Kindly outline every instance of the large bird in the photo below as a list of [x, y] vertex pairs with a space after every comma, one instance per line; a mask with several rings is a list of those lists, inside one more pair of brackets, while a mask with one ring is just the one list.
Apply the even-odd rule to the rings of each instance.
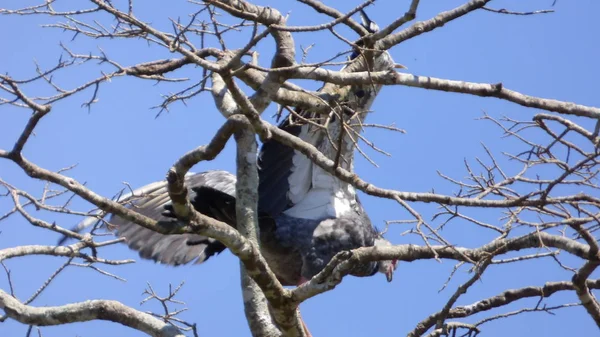
[[[360, 202], [353, 186], [338, 179], [326, 172], [301, 153], [274, 140], [268, 140], [261, 148], [258, 159], [259, 179], [259, 222], [261, 250], [270, 267], [283, 285], [299, 285], [313, 277], [339, 252], [356, 248], [390, 244], [375, 229]], [[319, 92], [336, 95], [339, 99], [329, 115], [317, 114], [310, 111], [298, 111], [286, 117], [278, 127], [313, 145], [343, 168], [352, 171], [357, 136], [364, 120], [380, 88], [376, 85], [363, 85], [341, 86], [326, 84]], [[125, 237], [127, 244], [144, 258], [171, 265], [203, 262], [227, 248], [215, 239], [192, 234], [164, 235], [144, 228], [114, 215], [109, 221], [119, 237]], [[209, 171], [185, 176], [191, 203], [199, 212], [235, 227], [235, 176], [225, 171]], [[147, 185], [119, 199], [137, 211], [159, 221], [164, 226], [175, 225], [177, 220], [172, 211], [165, 181]], [[391, 282], [397, 261], [378, 261], [356, 266], [351, 274], [357, 276], [370, 276], [381, 271]], [[394, 68], [394, 62], [386, 51], [374, 58], [371, 71], [385, 71]], [[363, 22], [370, 32], [377, 27], [362, 12]], [[88, 219], [80, 228], [94, 220]], [[361, 58], [356, 62], [367, 62]]]

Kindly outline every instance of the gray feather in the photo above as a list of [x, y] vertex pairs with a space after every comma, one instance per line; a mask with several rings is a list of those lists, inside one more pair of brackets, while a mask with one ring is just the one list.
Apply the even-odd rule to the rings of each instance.
[[[129, 247], [139, 252], [142, 258], [149, 259], [166, 264], [175, 265], [186, 264], [194, 260], [198, 263], [202, 263], [211, 256], [220, 252], [225, 249], [224, 245], [216, 240], [199, 235], [190, 234], [172, 235], [164, 235], [142, 227], [116, 216], [112, 216], [108, 223], [116, 227], [117, 236], [125, 238]], [[158, 221], [159, 225], [169, 228], [179, 225], [176, 219], [163, 215], [166, 206], [170, 204], [166, 181], [148, 185], [136, 190], [122, 201], [128, 206], [142, 214]], [[198, 195], [194, 190], [200, 187], [209, 187], [235, 197], [235, 189], [236, 177], [225, 171], [209, 171], [201, 173], [187, 175], [185, 181], [190, 197], [193, 201]], [[229, 218], [224, 218], [223, 214], [216, 212], [207, 214], [221, 221], [231, 222]], [[196, 202], [212, 202], [215, 200], [196, 200]]]

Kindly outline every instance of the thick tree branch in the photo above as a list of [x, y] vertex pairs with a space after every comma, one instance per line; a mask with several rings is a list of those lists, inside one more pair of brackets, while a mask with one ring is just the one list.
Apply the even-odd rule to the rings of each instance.
[[[469, 305], [461, 306], [453, 308], [449, 314], [449, 318], [460, 318], [470, 316], [485, 311], [504, 306], [515, 301], [527, 298], [535, 297], [546, 298], [551, 296], [557, 292], [574, 290], [574, 287], [572, 283], [567, 281], [562, 281], [558, 282], [548, 282], [539, 288], [534, 286], [507, 290], [495, 296], [477, 301]], [[592, 289], [600, 289], [600, 280], [587, 280], [587, 286]]]
[[600, 305], [588, 286], [588, 278], [596, 268], [600, 265], [600, 261], [594, 260], [596, 261], [586, 261], [583, 267], [578, 270], [572, 278], [573, 286], [581, 303], [600, 329]]
[[[259, 236], [257, 204], [258, 173], [256, 165], [257, 151], [257, 146], [254, 134], [248, 126], [235, 132], [237, 148], [236, 165], [237, 169], [236, 196], [236, 215], [238, 231], [257, 247], [259, 246], [258, 234]], [[280, 332], [274, 324], [270, 314], [268, 303], [260, 287], [248, 274], [244, 265], [240, 263], [241, 271], [241, 281], [245, 313], [251, 331], [253, 336], [270, 337], [281, 336]]]
[[502, 83], [494, 84], [478, 83], [443, 79], [400, 73], [394, 71], [376, 72], [337, 72], [321, 69], [299, 69], [294, 76], [295, 78], [312, 79], [340, 85], [365, 84], [372, 83], [384, 85], [401, 85], [441, 91], [469, 94], [484, 97], [493, 97], [509, 101], [523, 106], [566, 114], [599, 119], [600, 115], [600, 108], [592, 107], [551, 99], [547, 99], [526, 95], [503, 87]]
[[[462, 318], [471, 316], [478, 313], [502, 307], [519, 300], [529, 298], [536, 297], [543, 298], [547, 298], [560, 291], [573, 291], [575, 288], [572, 282], [564, 281], [560, 282], [549, 282], [540, 287], [533, 287], [535, 286], [507, 290], [495, 296], [478, 301], [469, 305], [456, 307], [451, 309], [448, 314], [448, 318]], [[416, 328], [407, 335], [410, 337], [423, 336], [430, 328], [434, 326], [441, 312], [436, 312], [417, 324]], [[600, 280], [587, 280], [587, 287], [594, 289], [600, 289]]]
[[[257, 150], [254, 135], [251, 128], [238, 129], [236, 136], [238, 147], [237, 166], [239, 175], [249, 181], [243, 183], [238, 176], [236, 200], [238, 200], [237, 209], [237, 219], [245, 219], [240, 225], [245, 226], [241, 231], [249, 234], [258, 247], [256, 219], [258, 178], [256, 167]], [[241, 111], [255, 125], [260, 125], [261, 121], [259, 115], [248, 98], [246, 98], [230, 77], [223, 78], [217, 74], [213, 74], [213, 94], [219, 110], [225, 116]], [[304, 336], [304, 331], [297, 312], [295, 303], [288, 301], [277, 301], [271, 303], [275, 320], [285, 336]], [[240, 193], [245, 193], [244, 201], [245, 212], [240, 208]], [[255, 292], [254, 299], [259, 299], [262, 295]], [[249, 302], [245, 295], [245, 304], [250, 305], [254, 303]], [[274, 298], [267, 295], [268, 300]], [[251, 318], [246, 310], [248, 319]], [[269, 137], [268, 133], [262, 137]], [[251, 288], [244, 291], [251, 291]], [[248, 211], [253, 214], [249, 215]]]
[[[266, 26], [276, 25], [281, 26], [285, 26], [285, 18], [276, 10], [272, 8], [253, 5], [245, 1], [240, 0], [236, 1], [228, 0], [205, 0], [205, 2], [212, 4], [228, 12], [232, 15], [240, 18], [247, 19], [260, 23]], [[256, 91], [250, 99], [254, 108], [260, 113], [269, 105], [272, 99], [272, 94], [278, 91], [281, 86], [292, 74], [288, 72], [280, 73], [269, 73]], [[271, 64], [271, 68], [279, 68], [292, 66], [295, 62], [295, 46], [293, 38], [290, 32], [273, 29], [270, 31], [276, 43], [276, 49]]]
[[[458, 81], [393, 72], [364, 72], [333, 71], [321, 68], [308, 68], [292, 66], [269, 70], [273, 72], [294, 71], [287, 75], [300, 79], [312, 79], [338, 85], [367, 85], [372, 83], [384, 85], [402, 85], [427, 89], [468, 94], [485, 97], [494, 97], [502, 99], [528, 107], [568, 114], [593, 118], [600, 118], [600, 109], [551, 99], [546, 99], [527, 95], [505, 88], [500, 84], [489, 84]], [[288, 89], [284, 86], [273, 92], [271, 98], [279, 104], [326, 112], [330, 109], [327, 101], [310, 93]], [[145, 76], [160, 75], [178, 69], [187, 64], [195, 62], [191, 57], [178, 58], [180, 59], [160, 60], [140, 64], [122, 69], [125, 73], [137, 76]], [[253, 69], [248, 69], [234, 73], [255, 90], [259, 90], [261, 86], [266, 80], [264, 73]], [[196, 52], [197, 57], [204, 57], [210, 55], [222, 58], [225, 54], [217, 50], [208, 48]], [[269, 99], [260, 102], [260, 106], [268, 105]], [[586, 132], [585, 137], [593, 137]]]
[[[525, 195], [521, 197], [501, 200], [471, 198], [455, 197], [432, 193], [426, 193], [404, 192], [380, 188], [373, 185], [365, 181], [355, 174], [344, 169], [338, 166], [336, 167], [334, 162], [318, 151], [315, 147], [288, 133], [263, 121], [262, 126], [263, 129], [270, 131], [272, 138], [299, 151], [308, 157], [317, 165], [334, 176], [352, 185], [356, 188], [370, 195], [395, 200], [398, 198], [405, 201], [410, 201], [431, 202], [449, 205], [458, 205], [474, 207], [486, 207], [503, 208], [521, 206], [538, 206], [550, 204], [557, 204], [569, 202], [584, 201], [596, 204], [600, 204], [600, 199], [584, 194], [578, 194], [561, 197], [557, 197], [542, 199], [533, 198], [534, 195]], [[265, 130], [258, 130], [261, 134]]]
[[582, 259], [595, 261], [596, 257], [590, 255], [588, 246], [571, 239], [566, 238], [562, 236], [549, 234], [545, 232], [534, 233], [529, 234], [514, 238], [506, 238], [494, 241], [475, 249], [469, 249], [461, 247], [437, 246], [398, 245], [394, 246], [360, 248], [353, 250], [350, 255], [346, 252], [339, 254], [318, 274], [309, 281], [292, 292], [292, 298], [296, 301], [300, 302], [334, 288], [341, 282], [342, 278], [350, 272], [354, 266], [373, 261], [396, 260], [400, 261], [411, 262], [416, 260], [440, 258], [468, 262], [481, 262], [487, 259], [509, 252], [535, 248], [550, 247], [563, 250]]
[[115, 322], [143, 332], [151, 336], [160, 337], [185, 337], [177, 328], [154, 317], [146, 313], [141, 312], [115, 301], [105, 300], [94, 300], [54, 307], [44, 307], [40, 308], [31, 306], [24, 305], [16, 299], [2, 290], [0, 290], [0, 310], [2, 308], [7, 316], [24, 324], [40, 326], [50, 326], [70, 323], [91, 321], [92, 320], [105, 320]]

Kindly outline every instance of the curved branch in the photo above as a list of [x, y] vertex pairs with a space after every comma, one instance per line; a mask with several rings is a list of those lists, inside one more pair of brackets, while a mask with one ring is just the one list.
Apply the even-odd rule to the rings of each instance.
[[469, 262], [480, 262], [491, 257], [524, 249], [547, 247], [558, 248], [585, 260], [597, 260], [597, 257], [590, 255], [590, 250], [588, 246], [571, 239], [562, 236], [549, 234], [545, 232], [534, 232], [520, 237], [497, 240], [475, 249], [470, 249], [462, 247], [438, 246], [419, 246], [410, 244], [391, 246], [379, 246], [355, 249], [350, 252], [343, 252], [335, 256], [322, 271], [305, 284], [292, 291], [292, 298], [296, 301], [300, 302], [336, 287], [341, 281], [356, 265], [374, 261], [395, 260], [409, 262], [417, 260], [441, 258]]
[[[274, 29], [291, 32], [312, 32], [316, 31], [329, 29], [343, 22], [347, 23], [350, 17], [366, 7], [372, 4], [375, 0], [367, 0], [351, 10], [347, 13], [335, 18], [333, 21], [326, 23], [318, 25], [306, 26], [282, 26], [276, 25], [272, 26]], [[358, 35], [363, 35], [362, 33]]]
[[394, 46], [404, 41], [433, 30], [442, 26], [449, 22], [467, 14], [482, 7], [492, 0], [473, 0], [466, 4], [448, 11], [440, 13], [433, 18], [425, 21], [417, 22], [406, 29], [394, 34], [391, 34], [384, 37], [376, 35], [375, 33], [374, 38], [382, 38], [374, 45], [381, 50], [388, 50]]
[[50, 326], [78, 322], [84, 322], [94, 320], [105, 320], [115, 322], [146, 333], [151, 336], [160, 337], [185, 337], [177, 328], [157, 318], [124, 305], [120, 302], [108, 300], [93, 300], [59, 306], [41, 308], [25, 305], [4, 291], [0, 289], [0, 309], [3, 309], [7, 316], [24, 324], [40, 326]]
[[[205, 0], [206, 3], [212, 4], [226, 11], [234, 16], [260, 23], [268, 27], [272, 25], [284, 26], [286, 20], [278, 11], [272, 8], [254, 5], [242, 0], [233, 1], [231, 0]], [[282, 85], [292, 74], [292, 72], [284, 73], [269, 73], [254, 94], [250, 99], [254, 108], [261, 114], [271, 102], [272, 93], [277, 92]], [[276, 49], [271, 64], [272, 68], [288, 67], [295, 64], [295, 44], [291, 33], [286, 31], [271, 29], [270, 32], [274, 39], [276, 44]]]
[[386, 85], [399, 85], [450, 92], [469, 94], [484, 97], [493, 97], [506, 100], [523, 106], [572, 115], [600, 119], [600, 108], [581, 105], [574, 103], [536, 97], [522, 94], [516, 91], [504, 88], [501, 83], [493, 84], [459, 81], [400, 73], [394, 71], [384, 72], [356, 72], [352, 73], [322, 69], [309, 69], [299, 68], [293, 78], [312, 79], [340, 85], [363, 84], [372, 83]]
[[[344, 16], [344, 14], [336, 9], [326, 5], [320, 1], [312, 0], [297, 0], [311, 7], [316, 11], [324, 14], [336, 19], [338, 19]], [[347, 17], [344, 22], [348, 27], [356, 32], [359, 36], [363, 36], [369, 33], [365, 28], [350, 17]]]
[[[462, 318], [474, 315], [478, 313], [505, 306], [511, 303], [522, 299], [534, 297], [546, 298], [551, 296], [557, 292], [561, 291], [576, 290], [572, 282], [563, 281], [561, 282], [548, 282], [540, 287], [533, 286], [516, 289], [507, 290], [495, 296], [478, 301], [469, 305], [456, 307], [450, 310], [448, 314], [448, 318]], [[441, 312], [439, 312], [429, 316], [425, 319], [418, 323], [414, 330], [407, 335], [410, 337], [422, 336], [429, 329], [434, 326]], [[587, 281], [587, 287], [594, 289], [600, 289], [600, 279]]]
[[573, 131], [588, 139], [588, 140], [594, 144], [600, 144], [600, 137], [582, 127], [574, 122], [560, 116], [552, 115], [550, 114], [540, 113], [534, 116], [533, 120], [539, 123], [543, 122], [545, 120], [550, 120], [555, 121], [563, 125], [569, 130]]
[[101, 263], [115, 265], [125, 264], [134, 262], [134, 260], [108, 260], [88, 255], [81, 252], [82, 249], [90, 247], [95, 248], [122, 241], [121, 239], [110, 241], [106, 243], [95, 243], [91, 241], [91, 237], [87, 237], [86, 239], [69, 246], [55, 246], [27, 245], [1, 249], [0, 252], [0, 262], [12, 258], [33, 255], [46, 255], [51, 256], [74, 257], [80, 258], [90, 262]]
[[[17, 158], [9, 158], [23, 169], [25, 173], [31, 177], [48, 181], [64, 187], [108, 213], [112, 213], [148, 229], [164, 234], [173, 234], [194, 233], [217, 239], [228, 247], [244, 264], [250, 276], [260, 285], [270, 302], [276, 305], [281, 305], [286, 302], [290, 292], [283, 288], [274, 275], [261, 255], [257, 246], [253, 244], [233, 228], [226, 224], [195, 211], [185, 196], [187, 192], [180, 192], [176, 189], [172, 195], [174, 207], [186, 206], [176, 211], [189, 216], [189, 225], [174, 228], [159, 226], [156, 221], [140, 214], [116, 202], [96, 194], [74, 179], [42, 168], [30, 162], [19, 155]], [[215, 157], [222, 149], [235, 130], [249, 125], [245, 116], [237, 115], [231, 117], [219, 130], [209, 145], [200, 147], [184, 155], [171, 170], [167, 180], [179, 179], [175, 169], [185, 175], [188, 169], [196, 163], [202, 160], [209, 160]], [[183, 188], [183, 183], [169, 181], [169, 187], [175, 186]]]
[[403, 25], [403, 24], [413, 20], [416, 16], [417, 9], [419, 5], [419, 0], [412, 0], [408, 11], [404, 15], [372, 35], [370, 39], [374, 41], [388, 36], [395, 30]]
[[588, 286], [588, 278], [596, 268], [600, 265], [600, 261], [586, 261], [583, 267], [578, 270], [572, 278], [573, 286], [578, 297], [584, 307], [599, 328], [600, 328], [600, 305]]
[[312, 145], [304, 142], [299, 138], [288, 133], [262, 120], [262, 126], [265, 130], [258, 130], [257, 133], [264, 133], [266, 129], [271, 134], [272, 138], [302, 153], [312, 160], [318, 166], [339, 179], [352, 185], [356, 188], [370, 195], [395, 200], [398, 198], [405, 201], [417, 201], [429, 203], [432, 202], [441, 204], [466, 206], [475, 207], [484, 207], [503, 208], [521, 206], [539, 206], [551, 204], [556, 204], [568, 202], [583, 201], [600, 204], [600, 199], [584, 194], [578, 194], [567, 196], [542, 199], [532, 199], [532, 195], [526, 195], [522, 197], [511, 199], [498, 200], [456, 197], [432, 193], [404, 192], [376, 187], [362, 179], [357, 175], [339, 166], [335, 165], [334, 161], [328, 158], [320, 152]]

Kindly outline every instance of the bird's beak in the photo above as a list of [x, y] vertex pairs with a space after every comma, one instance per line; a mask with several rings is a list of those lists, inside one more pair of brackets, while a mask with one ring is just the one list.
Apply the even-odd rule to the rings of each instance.
[[407, 67], [401, 64], [396, 63], [395, 65], [394, 63], [394, 68], [399, 69], [408, 69]]
[[393, 279], [393, 274], [397, 267], [397, 260], [393, 260], [386, 273], [386, 278], [388, 282], [391, 282]]

